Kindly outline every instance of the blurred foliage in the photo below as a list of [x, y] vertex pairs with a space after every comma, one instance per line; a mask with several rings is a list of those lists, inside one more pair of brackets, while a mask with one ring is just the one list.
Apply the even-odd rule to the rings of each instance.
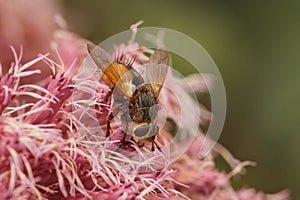
[[[243, 177], [239, 186], [245, 183], [267, 192], [275, 192], [287, 187], [292, 189], [294, 199], [300, 199], [300, 192], [298, 188], [300, 184], [300, 173], [296, 173], [300, 166], [300, 153], [299, 149], [300, 133], [300, 111], [299, 107], [300, 97], [300, 54], [300, 19], [300, 1], [257, 1], [218, 0], [208, 1], [181, 1], [177, 0], [169, 1], [100, 1], [68, 0], [61, 2], [64, 6], [65, 16], [73, 30], [82, 36], [98, 43], [112, 35], [128, 29], [129, 25], [141, 19], [145, 21], [144, 26], [152, 26], [170, 28], [185, 33], [199, 42], [208, 52], [216, 63], [223, 77], [227, 93], [228, 106], [227, 119], [220, 141], [225, 146], [240, 159], [257, 161], [258, 166], [254, 168], [248, 168], [248, 173]], [[182, 67], [181, 71], [184, 71], [184, 61], [179, 61], [175, 64]]]

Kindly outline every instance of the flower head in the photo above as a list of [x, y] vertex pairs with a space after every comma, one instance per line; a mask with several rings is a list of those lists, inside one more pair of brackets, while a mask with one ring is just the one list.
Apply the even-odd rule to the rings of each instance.
[[[204, 135], [201, 129], [195, 129], [199, 134], [190, 149], [179, 159], [172, 163], [170, 157], [172, 153], [168, 147], [153, 152], [146, 146], [139, 145], [130, 140], [130, 136], [116, 120], [111, 125], [112, 131], [109, 137], [105, 138], [102, 126], [107, 126], [110, 114], [114, 111], [114, 97], [104, 101], [104, 97], [109, 88], [92, 75], [94, 79], [75, 83], [81, 78], [79, 72], [80, 63], [87, 52], [83, 51], [83, 40], [65, 31], [57, 33], [54, 44], [58, 57], [53, 59], [47, 53], [23, 64], [21, 57], [13, 50], [13, 59], [9, 59], [2, 62], [7, 72], [1, 72], [0, 81], [0, 199], [190, 199], [210, 199], [214, 200], [237, 199], [245, 200], [252, 199], [266, 199], [287, 200], [289, 195], [283, 192], [273, 196], [268, 196], [249, 188], [236, 191], [232, 188], [230, 181], [231, 177], [241, 172], [243, 168], [252, 162], [229, 162], [232, 167], [232, 171], [228, 173], [218, 170], [214, 163], [214, 157], [211, 153], [207, 158], [201, 159], [197, 157]], [[52, 25], [43, 29], [46, 23], [39, 23], [31, 29], [27, 28], [30, 11], [20, 9], [27, 8], [31, 11], [38, 12], [40, 8], [31, 3], [27, 5], [20, 1], [23, 6], [13, 6], [16, 2], [0, 2], [2, 13], [6, 12], [5, 17], [10, 16], [11, 23], [24, 32], [7, 30], [0, 41], [0, 45], [7, 47], [8, 40], [14, 39], [17, 44], [24, 43], [25, 50], [24, 55], [36, 54], [38, 48], [42, 53], [45, 46], [49, 45], [53, 32]], [[177, 113], [185, 111], [187, 115], [193, 111], [190, 107], [200, 107], [205, 114], [201, 119], [200, 123], [208, 123], [210, 116], [210, 112], [191, 98], [185, 85], [181, 79], [170, 74], [165, 85], [182, 93], [188, 105], [180, 105], [174, 94], [166, 89], [161, 92], [159, 102], [168, 109], [167, 118], [173, 120], [176, 126], [183, 128], [188, 131], [196, 131], [182, 122]], [[146, 62], [150, 57], [145, 55], [154, 52], [149, 49], [142, 47], [135, 41], [139, 22], [131, 27], [133, 32], [132, 37], [128, 43], [115, 45], [115, 52], [123, 52], [126, 58], [130, 59], [135, 58], [136, 67]], [[37, 39], [44, 36], [46, 42], [38, 45], [31, 49], [27, 47], [32, 39], [27, 33], [29, 29], [39, 33]], [[158, 141], [162, 143], [174, 139], [170, 129], [163, 129], [159, 135]], [[232, 156], [219, 145], [214, 151], [233, 161]], [[205, 92], [206, 87], [194, 88], [197, 92]], [[21, 82], [24, 78], [28, 80], [33, 79], [35, 83]], [[119, 143], [125, 134], [126, 143]], [[39, 67], [42, 62], [47, 71]], [[10, 39], [10, 33], [18, 34]], [[176, 147], [181, 148], [183, 144], [179, 142]], [[43, 20], [50, 20], [48, 15]], [[36, 75], [43, 73], [43, 78]], [[196, 81], [195, 76], [189, 80]], [[191, 120], [197, 116], [192, 114]], [[0, 54], [6, 55], [5, 51]]]

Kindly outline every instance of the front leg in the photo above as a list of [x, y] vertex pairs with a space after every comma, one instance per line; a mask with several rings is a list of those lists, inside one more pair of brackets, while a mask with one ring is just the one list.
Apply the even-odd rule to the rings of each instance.
[[159, 146], [155, 140], [156, 136], [153, 136], [147, 139], [149, 140], [147, 141], [151, 142], [151, 151], [154, 151], [155, 149], [155, 145], [157, 149], [161, 152], [162, 151], [160, 146]]
[[[160, 152], [162, 151], [160, 146], [158, 145], [156, 141], [153, 140], [152, 143], [153, 146], [153, 143]], [[151, 150], [154, 151], [154, 148]]]
[[115, 109], [111, 112], [110, 113], [107, 118], [107, 123], [106, 136], [107, 138], [110, 134], [110, 131], [112, 131], [110, 124], [111, 126], [111, 120], [115, 118], [113, 117], [116, 116], [120, 111], [119, 109]]

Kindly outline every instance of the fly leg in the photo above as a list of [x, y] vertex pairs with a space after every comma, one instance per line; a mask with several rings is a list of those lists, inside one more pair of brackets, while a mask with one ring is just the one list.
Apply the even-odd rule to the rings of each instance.
[[125, 100], [120, 98], [119, 100], [120, 100], [121, 105], [116, 108], [117, 112], [121, 112], [122, 113], [121, 117], [121, 121], [123, 125], [124, 129], [122, 130], [123, 134], [123, 135], [120, 141], [120, 145], [125, 145], [126, 143], [126, 137], [128, 130], [129, 119], [128, 121], [129, 117], [130, 118], [129, 114], [127, 110], [128, 106], [128, 102], [124, 101]]
[[155, 150], [154, 141], [152, 141], [151, 151], [154, 151]]
[[152, 142], [151, 140], [152, 146], [151, 147], [151, 151], [154, 151], [155, 149], [155, 145], [157, 149], [161, 152], [162, 151], [160, 146], [153, 140]]
[[109, 98], [112, 94], [114, 87], [112, 87], [106, 94], [103, 99], [103, 100], [100, 101], [100, 103], [106, 103], [107, 102]]
[[107, 118], [107, 123], [106, 136], [107, 138], [110, 134], [110, 131], [112, 131], [112, 129], [110, 125], [111, 124], [111, 120], [115, 118], [113, 117], [116, 116], [120, 111], [120, 107], [118, 107], [111, 112], [110, 113]]
[[126, 137], [128, 130], [129, 120], [130, 118], [129, 113], [125, 112], [124, 111], [124, 115], [123, 113], [121, 120], [122, 118], [122, 123], [125, 124], [125, 129], [123, 131], [123, 136], [121, 140], [121, 144], [125, 145], [126, 143]]
[[159, 146], [155, 140], [155, 136], [153, 136], [147, 139], [151, 142], [152, 145], [151, 148], [151, 151], [154, 151], [155, 149], [155, 145], [157, 149], [161, 152], [162, 151], [160, 146]]
[[140, 148], [144, 147], [144, 143], [138, 143], [139, 148]]
[[113, 113], [110, 113], [107, 118], [107, 122], [106, 133], [106, 137], [109, 137], [110, 133], [112, 130], [110, 124], [111, 121], [114, 117]]
[[126, 134], [128, 129], [128, 125], [126, 124], [125, 130], [123, 130], [123, 134], [122, 138], [120, 142], [121, 144], [119, 145], [125, 145], [126, 143]]
[[122, 130], [122, 132], [123, 134], [119, 144], [118, 148], [122, 147], [124, 144], [124, 146], [130, 142], [126, 141], [126, 135], [128, 127], [127, 124], [124, 130]]
[[[96, 109], [98, 110], [97, 117], [101, 117], [100, 114], [101, 113], [100, 110], [101, 110], [105, 107], [107, 106], [101, 104], [106, 104], [108, 100], [112, 95], [113, 88], [112, 86], [111, 90], [108, 91], [105, 95], [103, 99], [98, 101], [99, 104], [96, 105]], [[108, 137], [109, 137], [110, 133], [112, 130], [110, 124], [111, 124], [111, 120], [115, 117], [114, 116], [112, 113], [108, 113], [108, 115], [106, 119], [106, 131], [105, 136]]]
[[[152, 147], [154, 147], [153, 145], [153, 143], [160, 152], [162, 151], [160, 146], [158, 145], [156, 141], [153, 140], [152, 145]], [[153, 152], [154, 150], [154, 148], [153, 149], [153, 150], [151, 149]]]

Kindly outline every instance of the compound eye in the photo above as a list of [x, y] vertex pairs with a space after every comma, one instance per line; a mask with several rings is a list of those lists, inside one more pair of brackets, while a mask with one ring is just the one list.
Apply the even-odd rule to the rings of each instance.
[[136, 136], [141, 138], [146, 136], [149, 130], [149, 125], [143, 125], [138, 127], [137, 127], [134, 132], [135, 136]]

